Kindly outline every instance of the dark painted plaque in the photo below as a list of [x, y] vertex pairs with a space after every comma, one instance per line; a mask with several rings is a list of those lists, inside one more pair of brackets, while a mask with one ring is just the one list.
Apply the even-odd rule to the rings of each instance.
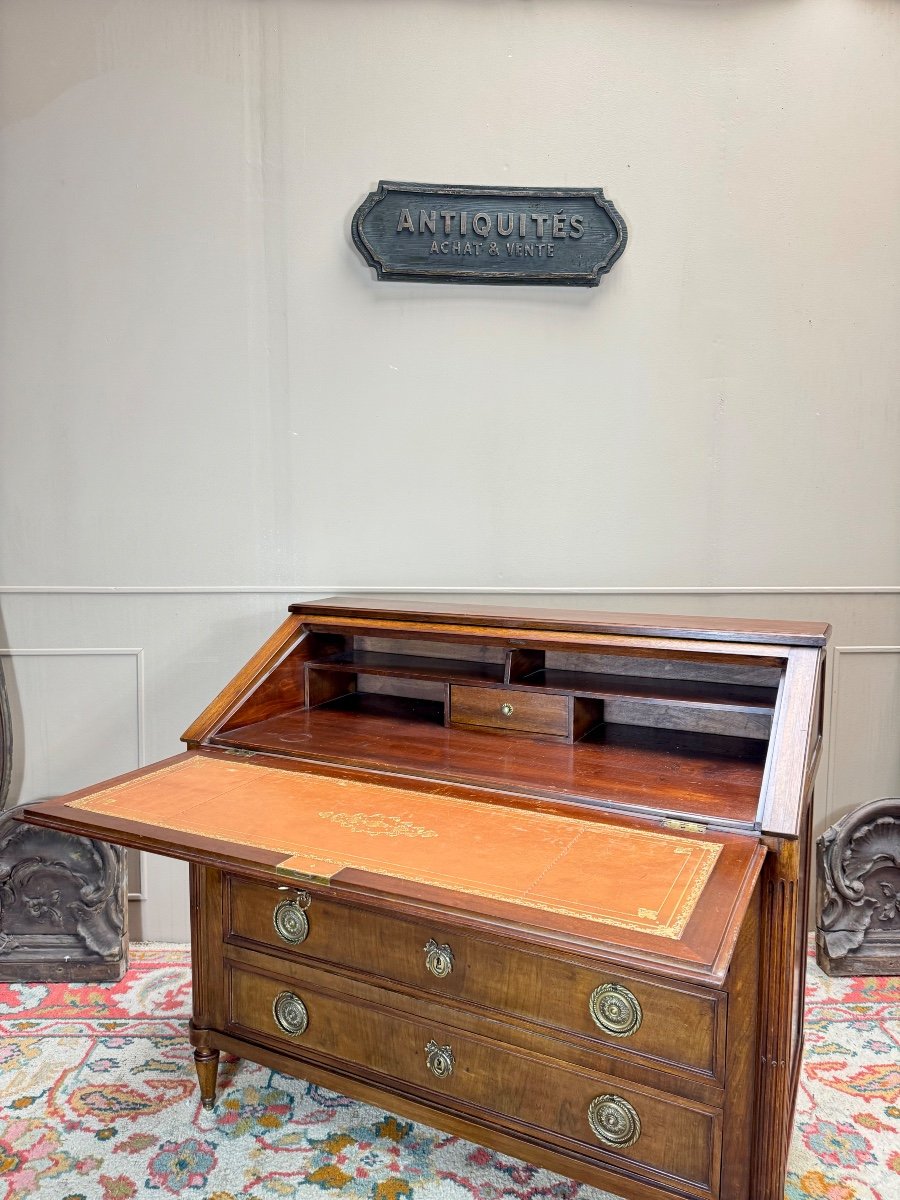
[[352, 229], [355, 244], [380, 279], [440, 282], [596, 286], [622, 252], [628, 236], [624, 221], [599, 188], [552, 188], [540, 189], [418, 184], [381, 181], [355, 212]]

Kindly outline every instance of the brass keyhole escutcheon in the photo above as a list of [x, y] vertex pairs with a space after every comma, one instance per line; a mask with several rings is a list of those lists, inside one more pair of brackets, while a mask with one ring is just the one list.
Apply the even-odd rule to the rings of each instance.
[[284, 1032], [292, 1036], [298, 1036], [304, 1033], [308, 1025], [308, 1011], [300, 997], [289, 991], [283, 991], [277, 995], [273, 1003], [273, 1016], [276, 1023]]
[[595, 1135], [602, 1143], [613, 1148], [624, 1149], [634, 1144], [641, 1135], [641, 1123], [638, 1114], [632, 1105], [623, 1098], [615, 1095], [602, 1095], [591, 1100], [588, 1110], [588, 1121]]
[[454, 957], [450, 946], [446, 944], [438, 945], [432, 938], [424, 947], [426, 968], [434, 976], [438, 978], [444, 978], [450, 975], [453, 969]]
[[514, 711], [514, 706], [508, 702], [501, 703], [500, 710], [501, 714], [505, 717], [509, 717], [513, 715]]
[[307, 910], [311, 901], [309, 894], [301, 891], [296, 897], [281, 901], [276, 907], [273, 914], [273, 925], [279, 937], [289, 944], [298, 944], [303, 942], [309, 934], [309, 919], [307, 915]]
[[452, 1074], [455, 1064], [455, 1059], [450, 1046], [440, 1046], [432, 1039], [426, 1044], [425, 1051], [427, 1068], [438, 1078], [447, 1078]]
[[605, 1032], [615, 1037], [624, 1038], [632, 1036], [640, 1028], [643, 1018], [643, 1013], [639, 1000], [626, 988], [616, 983], [607, 983], [596, 988], [592, 993], [589, 1000], [589, 1010], [594, 1023]]

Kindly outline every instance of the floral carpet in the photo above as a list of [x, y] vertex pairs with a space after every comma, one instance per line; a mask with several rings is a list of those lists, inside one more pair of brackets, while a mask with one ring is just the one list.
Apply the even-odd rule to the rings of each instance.
[[[320, 1200], [607, 1200], [609, 1195], [245, 1061], [223, 1059], [216, 1110], [201, 1109], [186, 1032], [190, 1001], [189, 959], [185, 947], [133, 945], [131, 970], [121, 983], [105, 985], [0, 985], [0, 1200], [121, 1200], [178, 1195], [199, 1200], [269, 1200], [280, 1197]], [[806, 1064], [800, 1090], [786, 1195], [787, 1200], [896, 1200], [900, 1195], [900, 979], [829, 980], [811, 963], [808, 995]]]

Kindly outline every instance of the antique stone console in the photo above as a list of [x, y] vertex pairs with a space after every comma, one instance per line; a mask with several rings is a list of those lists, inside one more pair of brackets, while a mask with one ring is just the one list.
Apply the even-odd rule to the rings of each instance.
[[233, 1052], [459, 1134], [634, 1200], [780, 1200], [801, 1054], [811, 795], [820, 748], [825, 625], [402, 605], [334, 599], [292, 606], [289, 618], [186, 732], [187, 754], [25, 813], [30, 822], [189, 860], [194, 977], [193, 1041], [203, 1103], [214, 1105], [218, 1053]]

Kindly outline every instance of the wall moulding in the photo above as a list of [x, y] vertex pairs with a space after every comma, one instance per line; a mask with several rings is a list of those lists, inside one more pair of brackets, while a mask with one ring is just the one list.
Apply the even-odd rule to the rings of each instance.
[[900, 595], [900, 585], [821, 585], [623, 586], [592, 587], [570, 586], [537, 587], [533, 586], [502, 586], [406, 585], [402, 586], [323, 584], [314, 586], [302, 585], [229, 585], [92, 586], [70, 585], [0, 585], [0, 594], [121, 595], [198, 595], [261, 594], [290, 595], [372, 594], [377, 595], [431, 594], [442, 595], [598, 595]]
[[[135, 730], [137, 754], [137, 768], [146, 765], [146, 710], [144, 649], [140, 647], [0, 647], [0, 659], [77, 657], [86, 658], [122, 657], [134, 659], [135, 711]], [[138, 890], [128, 892], [127, 901], [145, 902], [148, 898], [146, 891], [146, 855], [141, 852], [131, 852], [132, 862], [136, 863], [139, 886]], [[15, 733], [13, 743], [13, 753], [15, 757]]]
[[[837, 775], [838, 749], [838, 739], [834, 734], [840, 727], [840, 683], [842, 662], [847, 656], [856, 655], [879, 656], [890, 656], [900, 654], [900, 645], [836, 645], [831, 648], [830, 680], [826, 735], [828, 747], [828, 755], [825, 773], [825, 793], [823, 817], [827, 824], [834, 820], [836, 809], [834, 792]], [[874, 795], [867, 798], [873, 801]]]

